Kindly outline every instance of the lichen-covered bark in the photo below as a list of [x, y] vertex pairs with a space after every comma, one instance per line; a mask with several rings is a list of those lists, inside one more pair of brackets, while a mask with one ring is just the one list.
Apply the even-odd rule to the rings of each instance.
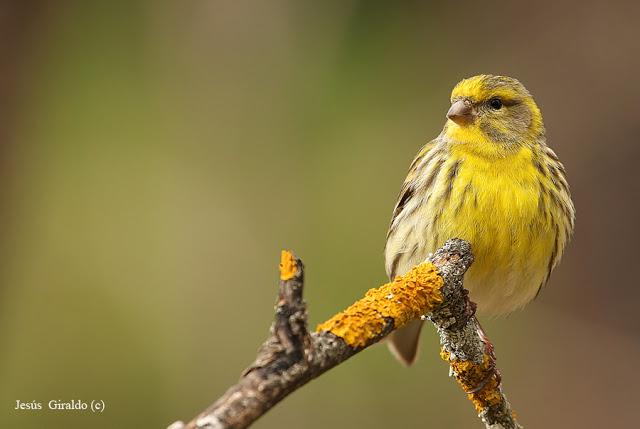
[[490, 343], [479, 334], [481, 332], [474, 315], [474, 308], [462, 286], [463, 276], [473, 260], [468, 243], [458, 239], [449, 241], [430, 260], [414, 268], [410, 272], [379, 288], [369, 290], [365, 297], [318, 326], [316, 332], [308, 333], [306, 307], [303, 298], [303, 264], [289, 252], [283, 252], [280, 267], [280, 286], [275, 318], [268, 338], [262, 346], [253, 364], [244, 371], [239, 382], [230, 388], [212, 405], [186, 425], [178, 421], [171, 425], [170, 429], [196, 428], [207, 429], [245, 428], [296, 389], [384, 337], [393, 330], [426, 313], [439, 330], [443, 347], [442, 356], [451, 366], [453, 374], [474, 404], [487, 428], [498, 429], [513, 429], [518, 428], [507, 401], [501, 389], [499, 377], [494, 367], [495, 361]]
[[[452, 374], [474, 405], [487, 429], [516, 429], [521, 427], [517, 422], [502, 390], [499, 373], [497, 369], [492, 345], [484, 336], [483, 330], [475, 316], [475, 305], [469, 300], [467, 291], [463, 287], [461, 270], [465, 270], [471, 265], [473, 258], [469, 244], [461, 240], [450, 240], [430, 258], [437, 267], [444, 280], [444, 284], [441, 290], [444, 302], [430, 314], [429, 318], [435, 325], [440, 336], [442, 359], [449, 363]], [[462, 261], [451, 263], [451, 258], [463, 257]]]
[[367, 346], [386, 332], [390, 321], [396, 329], [432, 310], [444, 300], [440, 291], [443, 285], [443, 280], [438, 274], [435, 266], [430, 261], [415, 267], [403, 276], [398, 276], [394, 281], [375, 289], [370, 289], [363, 298], [317, 327], [317, 332], [330, 332], [341, 338], [350, 346], [354, 348], [361, 348]]

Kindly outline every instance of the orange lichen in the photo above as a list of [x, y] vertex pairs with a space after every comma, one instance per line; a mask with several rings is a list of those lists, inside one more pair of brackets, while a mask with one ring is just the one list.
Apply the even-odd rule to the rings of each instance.
[[317, 327], [317, 331], [323, 331], [330, 332], [341, 338], [350, 346], [356, 348], [364, 347], [370, 344], [382, 334], [387, 323], [385, 319], [389, 318], [393, 319], [394, 327], [398, 328], [430, 311], [438, 304], [443, 303], [443, 297], [440, 290], [443, 284], [443, 280], [438, 274], [434, 265], [430, 263], [424, 263], [415, 267], [405, 275], [396, 277], [393, 282], [388, 283], [376, 289], [370, 289], [363, 298]]
[[280, 279], [285, 281], [290, 279], [294, 277], [297, 270], [297, 266], [296, 261], [293, 254], [289, 251], [283, 250], [281, 253], [281, 259], [279, 267], [280, 271]]
[[493, 374], [491, 359], [486, 353], [483, 357], [483, 362], [479, 364], [466, 360], [459, 360], [453, 359], [448, 351], [442, 349], [440, 354], [442, 359], [448, 362], [452, 369], [454, 376], [459, 384], [465, 392], [471, 392], [479, 386], [486, 382], [485, 386], [477, 392], [467, 394], [469, 399], [474, 405], [477, 411], [480, 412], [492, 406], [499, 405], [503, 399], [499, 387], [499, 383], [495, 376], [491, 377], [489, 381], [485, 381]]

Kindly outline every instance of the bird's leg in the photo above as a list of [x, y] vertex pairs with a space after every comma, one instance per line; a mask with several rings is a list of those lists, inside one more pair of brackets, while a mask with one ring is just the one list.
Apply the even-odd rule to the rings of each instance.
[[501, 383], [501, 375], [496, 365], [496, 357], [494, 351], [494, 347], [492, 343], [487, 336], [484, 330], [479, 322], [476, 317], [476, 322], [478, 327], [477, 332], [479, 336], [485, 347], [486, 354], [488, 355], [489, 359], [488, 375], [473, 389], [465, 393], [469, 394], [473, 394], [481, 391], [494, 376], [499, 387]]

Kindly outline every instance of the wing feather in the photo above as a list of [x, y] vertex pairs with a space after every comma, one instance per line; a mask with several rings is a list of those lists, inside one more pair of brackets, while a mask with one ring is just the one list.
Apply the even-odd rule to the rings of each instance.
[[[420, 180], [418, 180], [423, 167], [428, 164], [438, 151], [433, 149], [439, 144], [437, 139], [424, 145], [418, 153], [412, 162], [399, 194], [398, 199], [393, 211], [386, 238], [387, 242], [385, 249], [389, 244], [390, 239], [398, 229], [398, 219], [409, 202], [415, 195], [417, 189], [423, 185]], [[402, 253], [391, 255], [387, 255], [387, 258], [392, 257], [394, 261], [387, 261], [387, 265], [390, 269], [389, 276], [392, 280], [396, 274], [396, 268]]]

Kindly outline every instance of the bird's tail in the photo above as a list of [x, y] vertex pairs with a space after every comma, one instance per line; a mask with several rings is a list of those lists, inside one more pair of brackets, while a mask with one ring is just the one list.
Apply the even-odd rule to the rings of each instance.
[[392, 354], [401, 362], [407, 366], [411, 365], [415, 361], [417, 354], [420, 333], [423, 324], [422, 320], [417, 319], [410, 322], [405, 326], [399, 329], [394, 331], [389, 335], [387, 343]]

